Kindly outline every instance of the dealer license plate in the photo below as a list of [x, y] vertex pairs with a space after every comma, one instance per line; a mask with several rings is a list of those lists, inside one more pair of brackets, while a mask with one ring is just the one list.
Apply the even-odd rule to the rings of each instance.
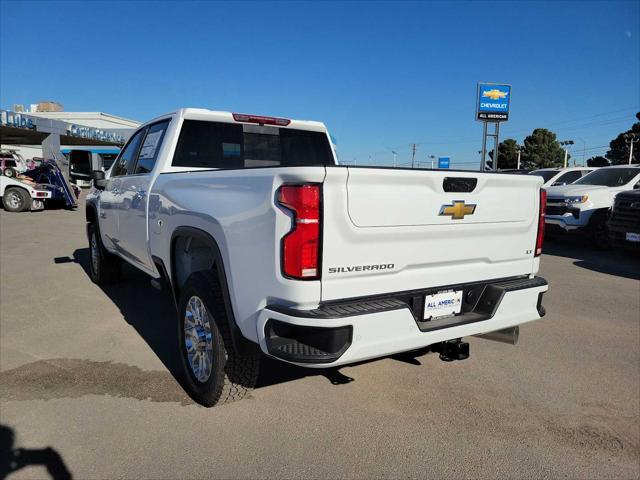
[[428, 295], [425, 297], [424, 318], [426, 320], [455, 315], [461, 313], [463, 291], [461, 290], [454, 291], [440, 292], [432, 295]]
[[627, 232], [626, 235], [626, 240], [632, 242], [640, 242], [640, 233], [631, 232]]

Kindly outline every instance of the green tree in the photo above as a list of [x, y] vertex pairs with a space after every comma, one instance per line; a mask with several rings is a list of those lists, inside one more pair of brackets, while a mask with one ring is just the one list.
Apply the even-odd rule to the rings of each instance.
[[552, 167], [562, 167], [564, 163], [564, 157], [565, 153], [557, 140], [556, 134], [544, 128], [536, 128], [524, 141], [524, 149], [522, 153], [522, 166], [527, 169], [532, 169]]
[[602, 156], [596, 156], [587, 160], [587, 166], [592, 167], [600, 167], [609, 166], [610, 164], [609, 160]]
[[[622, 133], [610, 142], [610, 148], [606, 156], [611, 159], [612, 164], [627, 164], [629, 160], [630, 145], [625, 137], [634, 134], [636, 139], [640, 138], [640, 111], [636, 115], [638, 122], [634, 123], [630, 129]], [[640, 163], [640, 146], [637, 141], [635, 142], [632, 163]]]
[[[497, 167], [500, 169], [513, 169], [517, 168], [518, 147], [519, 148], [516, 140], [510, 138], [505, 140], [498, 145], [498, 160]], [[492, 168], [493, 161], [493, 149], [488, 153], [491, 160], [487, 161], [487, 167]]]

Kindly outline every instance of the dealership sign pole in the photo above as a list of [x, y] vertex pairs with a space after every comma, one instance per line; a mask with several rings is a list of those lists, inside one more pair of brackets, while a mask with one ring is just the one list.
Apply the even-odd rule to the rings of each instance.
[[[511, 94], [511, 85], [506, 84], [484, 83], [479, 83], [477, 88], [476, 111], [476, 120], [483, 122], [483, 137], [482, 156], [480, 170], [484, 170], [486, 165], [487, 143], [487, 137], [493, 137], [494, 141], [494, 157], [492, 163], [492, 169], [496, 171], [497, 167], [499, 138], [499, 130], [500, 122], [508, 120]], [[490, 123], [494, 125], [493, 133], [488, 132], [488, 124]]]

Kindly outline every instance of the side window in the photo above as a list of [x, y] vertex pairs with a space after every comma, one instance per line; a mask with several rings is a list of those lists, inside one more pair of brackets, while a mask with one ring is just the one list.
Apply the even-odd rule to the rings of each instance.
[[129, 170], [131, 169], [132, 163], [136, 156], [145, 131], [145, 128], [135, 133], [119, 156], [112, 170], [111, 177], [122, 176], [129, 174]]
[[155, 164], [169, 121], [164, 121], [152, 125], [148, 128], [146, 136], [140, 150], [134, 174], [143, 174], [151, 172]]
[[582, 177], [581, 176], [581, 171], [571, 171], [562, 175], [558, 178], [556, 182], [559, 183], [563, 183], [570, 184]]

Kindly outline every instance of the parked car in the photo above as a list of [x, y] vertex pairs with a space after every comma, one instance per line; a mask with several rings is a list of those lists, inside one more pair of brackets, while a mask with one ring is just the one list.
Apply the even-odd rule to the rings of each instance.
[[610, 239], [613, 245], [625, 248], [640, 250], [640, 184], [635, 190], [621, 192], [616, 195], [610, 217], [607, 225]]
[[0, 176], [0, 195], [4, 209], [10, 212], [16, 212], [42, 210], [44, 207], [44, 201], [51, 198], [51, 193], [41, 185], [20, 181], [16, 179], [5, 176]]
[[610, 244], [607, 223], [609, 212], [613, 204], [614, 198], [620, 192], [636, 188], [640, 185], [640, 165], [619, 165], [600, 168], [583, 177], [571, 185], [551, 187], [547, 190], [547, 203], [546, 220], [549, 234], [555, 234], [565, 232], [579, 232], [586, 233], [597, 248], [608, 248]]
[[592, 167], [568, 167], [566, 168], [545, 168], [531, 171], [527, 174], [532, 175], [536, 175], [542, 177], [544, 180], [543, 188], [547, 188], [553, 186], [559, 186], [571, 184], [578, 180], [592, 171], [596, 169]]
[[543, 317], [542, 297], [548, 283], [537, 275], [543, 239], [545, 194], [540, 177], [461, 171], [440, 171], [341, 166], [337, 162], [326, 127], [322, 123], [185, 108], [150, 121], [135, 131], [108, 173], [93, 171], [94, 187], [87, 197], [86, 212], [92, 281], [102, 285], [118, 280], [123, 260], [146, 273], [175, 300], [184, 383], [191, 396], [205, 406], [241, 398], [256, 380], [261, 352], [282, 361], [313, 368], [337, 366], [430, 346], [445, 360], [467, 359], [470, 347], [461, 337], [483, 334], [514, 344], [518, 325]]

